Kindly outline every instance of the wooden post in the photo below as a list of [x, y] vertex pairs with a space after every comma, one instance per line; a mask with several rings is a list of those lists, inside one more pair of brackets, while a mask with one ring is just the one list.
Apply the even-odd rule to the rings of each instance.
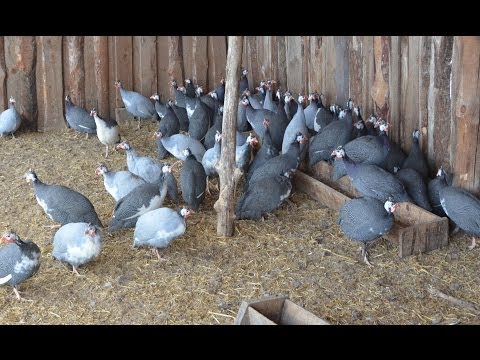
[[0, 107], [1, 111], [2, 111], [8, 108], [8, 101], [6, 87], [6, 71], [5, 58], [4, 37], [0, 35]]
[[221, 155], [218, 170], [220, 181], [220, 191], [219, 198], [214, 207], [217, 213], [217, 234], [225, 236], [232, 236], [234, 232], [234, 194], [235, 182], [234, 178], [235, 162], [236, 138], [237, 110], [239, 94], [238, 93], [238, 86], [239, 76], [242, 54], [243, 40], [243, 36], [228, 36], [228, 47], [226, 73], [226, 83], [222, 131]]

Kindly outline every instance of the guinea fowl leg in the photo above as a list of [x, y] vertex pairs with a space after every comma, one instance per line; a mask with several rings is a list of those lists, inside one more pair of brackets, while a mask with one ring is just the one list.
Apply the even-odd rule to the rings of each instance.
[[472, 237], [472, 244], [469, 246], [468, 247], [469, 250], [473, 250], [476, 246], [476, 238], [474, 237]]
[[72, 274], [74, 274], [78, 276], [82, 277], [85, 275], [81, 275], [78, 271], [75, 266], [72, 265]]
[[108, 156], [108, 145], [106, 145], [106, 151], [105, 158], [109, 157]]
[[161, 257], [159, 252], [158, 249], [159, 248], [154, 248], [153, 251], [156, 255], [159, 261], [164, 261], [167, 260]]
[[86, 139], [90, 138], [89, 137], [89, 133], [86, 133]]
[[54, 224], [56, 225], [45, 225], [42, 227], [53, 229], [59, 228], [63, 225], [59, 224]]
[[206, 191], [209, 196], [211, 196], [211, 193], [209, 187], [209, 178], [207, 175], [206, 180]]
[[33, 300], [22, 298], [24, 297], [21, 297], [19, 290], [14, 285], [13, 290], [16, 296], [17, 300], [22, 301], [28, 301], [33, 302]]
[[368, 259], [368, 253], [366, 249], [366, 243], [364, 242], [362, 242], [362, 250], [361, 248], [362, 256], [364, 261], [369, 267], [373, 267], [373, 264], [370, 263]]

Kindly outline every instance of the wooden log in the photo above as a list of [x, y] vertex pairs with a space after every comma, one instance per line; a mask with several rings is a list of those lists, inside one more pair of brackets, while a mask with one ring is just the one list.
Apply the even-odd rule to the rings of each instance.
[[38, 109], [38, 131], [44, 131], [66, 128], [66, 122], [64, 118], [64, 106], [63, 85], [62, 68], [63, 64], [62, 57], [62, 37], [56, 36], [37, 36], [37, 56], [36, 81]]
[[36, 57], [36, 44], [34, 36], [4, 36], [6, 74], [8, 74], [6, 82], [7, 84], [7, 97], [13, 96], [16, 100], [16, 107], [22, 117], [22, 126], [31, 130], [37, 130], [37, 106], [35, 69]]
[[65, 95], [68, 94], [76, 105], [81, 107], [85, 107], [85, 81], [84, 58], [84, 36], [64, 36], [63, 43], [63, 63], [64, 83]]
[[479, 135], [479, 114], [480, 84], [479, 74], [480, 42], [480, 38], [475, 36], [462, 36], [455, 40], [456, 51], [458, 52], [458, 60], [456, 66], [456, 70], [458, 74], [455, 85], [457, 94], [457, 99], [454, 110], [457, 127], [457, 133], [454, 168], [455, 178], [455, 185], [460, 186], [478, 195], [480, 184], [480, 160], [477, 158], [480, 156]]
[[98, 105], [97, 103], [96, 109], [100, 117], [105, 118], [110, 118], [109, 93], [109, 88], [113, 89], [109, 83], [109, 60], [108, 37], [104, 36], [94, 36], [93, 40], [94, 60], [94, 66], [96, 90]]
[[229, 36], [226, 76], [226, 85], [222, 131], [221, 157], [219, 162], [218, 171], [220, 179], [220, 191], [219, 198], [214, 207], [217, 213], [217, 234], [225, 236], [232, 236], [234, 232], [234, 191], [236, 183], [234, 179], [236, 138], [237, 111], [239, 94], [238, 83], [240, 75], [240, 70], [243, 41], [243, 37], [239, 36]]
[[209, 88], [204, 90], [207, 92], [212, 90], [220, 84], [220, 79], [225, 78], [226, 62], [226, 40], [225, 36], [208, 36], [208, 80]]
[[5, 56], [4, 37], [0, 35], [0, 107], [1, 111], [2, 111], [7, 108], [8, 108], [8, 101], [6, 83], [6, 71]]

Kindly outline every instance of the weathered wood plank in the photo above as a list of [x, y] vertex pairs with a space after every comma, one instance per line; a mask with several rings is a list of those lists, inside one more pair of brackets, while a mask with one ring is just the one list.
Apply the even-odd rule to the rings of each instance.
[[480, 90], [479, 72], [480, 46], [480, 38], [472, 36], [461, 36], [454, 42], [458, 52], [458, 62], [455, 69], [458, 73], [457, 82], [455, 86], [457, 90], [457, 102], [454, 109], [455, 113], [457, 128], [456, 153], [454, 166], [455, 180], [455, 184], [475, 193], [479, 194], [480, 161], [479, 158], [480, 152], [479, 148], [480, 140], [479, 108]]
[[[438, 166], [443, 165], [446, 171], [450, 173], [453, 161], [450, 158], [450, 146], [451, 132], [450, 127], [452, 106], [450, 96], [450, 87], [452, 71], [452, 63], [453, 37], [433, 37], [433, 46], [434, 50], [433, 55], [433, 86], [431, 94], [430, 92], [433, 113], [429, 120], [429, 126], [428, 131], [433, 133], [432, 141], [432, 147], [433, 162]], [[456, 177], [459, 173], [455, 171]], [[459, 124], [457, 121], [457, 128]], [[476, 138], [474, 143], [476, 145]]]
[[374, 80], [374, 58], [372, 48], [373, 50], [373, 36], [364, 36], [361, 42], [362, 46], [363, 64], [363, 69], [362, 83], [363, 91], [361, 99], [362, 111], [364, 119], [368, 118], [374, 111], [374, 105], [372, 97], [370, 96], [371, 90]]
[[[168, 74], [171, 79], [176, 79], [178, 83], [182, 83], [185, 77], [185, 72], [183, 56], [182, 50], [183, 46], [182, 41], [182, 37], [176, 36], [169, 36], [169, 49], [168, 47], [169, 55], [169, 59]], [[170, 86], [170, 98], [174, 99], [174, 90]]]
[[[375, 112], [381, 117], [391, 123], [393, 127], [398, 126], [392, 123], [392, 121], [398, 122], [400, 119], [390, 119], [389, 114], [389, 103], [390, 63], [390, 41], [389, 37], [375, 36], [374, 39], [375, 74], [375, 78], [374, 83], [371, 89], [371, 95], [375, 104]], [[391, 85], [396, 86], [393, 82]]]
[[336, 66], [335, 72], [336, 90], [336, 96], [337, 102], [344, 108], [350, 96], [349, 91], [349, 47], [348, 40], [346, 36], [335, 36], [334, 39], [335, 50]]
[[[157, 82], [158, 94], [162, 102], [166, 102], [166, 99], [170, 98], [171, 94], [170, 93], [171, 86], [169, 85], [170, 77], [168, 73], [169, 65], [169, 37], [165, 36], [157, 36]], [[180, 83], [183, 79], [177, 78], [176, 81]]]
[[112, 87], [109, 83], [109, 59], [108, 36], [94, 36], [93, 40], [94, 48], [94, 65], [95, 79], [97, 98], [97, 105], [96, 109], [100, 117], [106, 118], [110, 118], [109, 91]]
[[324, 57], [322, 53], [323, 46], [322, 37], [320, 36], [310, 36], [309, 46], [308, 57], [307, 56], [310, 71], [308, 71], [308, 91], [310, 92], [317, 91], [320, 95], [324, 90], [324, 85], [321, 83], [324, 82]]
[[[390, 46], [389, 66], [388, 103], [383, 111], [378, 112], [379, 108], [376, 102], [376, 98], [372, 95], [374, 102], [374, 111], [388, 121], [390, 125], [389, 132], [389, 137], [395, 142], [400, 145], [401, 143], [400, 132], [401, 112], [401, 91], [400, 93], [401, 81], [400, 40], [398, 36], [392, 36]], [[375, 48], [375, 79], [377, 79], [377, 64], [381, 64], [381, 51], [380, 54], [380, 58], [378, 58], [378, 48]], [[374, 42], [377, 41], [377, 46], [381, 46], [381, 40], [378, 44], [379, 38], [374, 36]], [[375, 82], [371, 90], [375, 92]]]
[[32, 130], [37, 130], [37, 116], [36, 77], [35, 65], [36, 61], [36, 44], [34, 36], [4, 36], [5, 59], [5, 63], [7, 75], [6, 81], [7, 89], [7, 97], [13, 96], [16, 100], [16, 107], [22, 117], [22, 126]]
[[299, 93], [303, 93], [304, 91], [303, 71], [304, 53], [303, 40], [301, 36], [286, 36], [286, 42], [285, 40], [286, 48], [287, 86], [290, 91], [295, 99], [297, 99]]
[[208, 36], [208, 81], [209, 87], [206, 92], [213, 90], [216, 86], [220, 84], [220, 79], [225, 78], [226, 64], [226, 45], [225, 36]]
[[333, 181], [333, 175], [334, 171], [333, 167], [324, 161], [320, 161], [314, 165], [312, 169], [312, 176], [316, 179], [321, 181], [332, 188], [343, 193], [350, 197], [356, 197], [361, 196], [354, 188], [348, 176], [344, 176], [337, 181]]
[[207, 59], [207, 36], [182, 36], [183, 51], [185, 75], [186, 78], [191, 78], [194, 84], [200, 85], [205, 89], [209, 88], [207, 77], [208, 60]]
[[64, 83], [65, 95], [69, 94], [75, 104], [82, 107], [85, 107], [85, 82], [84, 59], [84, 36], [63, 36], [63, 63]]
[[6, 71], [5, 56], [4, 37], [0, 35], [0, 107], [1, 111], [2, 111], [8, 107], [8, 101], [6, 83]]
[[[133, 86], [133, 43], [132, 36], [115, 36], [115, 78], [113, 81], [117, 80], [121, 81], [123, 87], [127, 89], [132, 90]], [[124, 105], [118, 90], [115, 90], [116, 94], [116, 107], [124, 107]]]
[[[430, 64], [432, 55], [432, 36], [422, 36], [420, 40], [419, 57], [419, 62], [420, 66], [419, 71], [419, 93], [418, 100], [419, 111], [418, 109], [419, 117], [419, 126], [421, 130], [420, 145], [427, 159], [431, 159], [431, 154], [428, 145], [430, 135], [428, 131], [428, 119], [429, 113], [428, 96], [431, 80]], [[435, 170], [436, 166], [432, 161], [428, 161], [430, 170]]]
[[361, 106], [362, 113], [365, 118], [365, 103], [363, 99], [364, 91], [364, 78], [365, 74], [363, 69], [364, 67], [364, 62], [362, 38], [361, 36], [352, 36], [351, 42], [351, 46], [349, 50], [349, 66], [349, 89], [350, 97], [354, 100], [355, 104]]
[[36, 75], [37, 79], [36, 84], [38, 107], [38, 130], [42, 132], [66, 127], [66, 123], [64, 119], [63, 105], [64, 101], [63, 92], [63, 85], [62, 68], [63, 64], [62, 57], [62, 37], [56, 36], [39, 36], [36, 38], [37, 46], [37, 60]]
[[94, 36], [84, 36], [84, 62], [85, 84], [85, 99], [84, 108], [89, 109], [96, 108], [98, 104], [95, 71], [95, 64], [94, 41]]
[[279, 324], [284, 325], [329, 325], [329, 323], [322, 319], [316, 316], [312, 313], [306, 310], [302, 307], [294, 303], [288, 299], [286, 299], [283, 306], [281, 319]]
[[116, 96], [117, 90], [114, 85], [114, 81], [116, 80], [115, 69], [115, 36], [108, 36], [108, 49], [109, 57], [108, 55], [109, 64], [108, 62], [109, 72], [109, 82], [108, 87], [109, 101], [110, 117], [114, 117], [116, 120]]
[[260, 80], [272, 80], [272, 67], [271, 52], [271, 48], [270, 41], [271, 37], [267, 36], [256, 36], [257, 52], [257, 62], [256, 66], [258, 67], [258, 75]]
[[248, 314], [249, 324], [254, 325], [277, 325], [277, 324], [269, 319], [253, 308], [252, 307], [248, 307], [247, 312]]
[[285, 36], [276, 36], [275, 39], [275, 51], [277, 60], [276, 64], [276, 68], [275, 79], [278, 83], [276, 88], [281, 87], [282, 91], [285, 91], [287, 87], [287, 76], [286, 57], [286, 53]]
[[134, 90], [148, 97], [157, 92], [157, 55], [156, 36], [133, 36], [133, 56]]
[[326, 97], [326, 101], [328, 105], [335, 103], [342, 106], [345, 106], [345, 104], [341, 104], [337, 98], [336, 75], [336, 53], [334, 37], [332, 36], [326, 36], [322, 38], [324, 39], [325, 49], [323, 53], [325, 58], [324, 61], [324, 72], [325, 70], [324, 77], [325, 81], [323, 93]]

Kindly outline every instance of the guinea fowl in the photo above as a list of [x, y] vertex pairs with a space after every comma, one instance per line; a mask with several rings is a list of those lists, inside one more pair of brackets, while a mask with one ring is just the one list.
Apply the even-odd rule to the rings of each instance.
[[98, 175], [103, 175], [105, 188], [110, 195], [117, 201], [126, 195], [138, 186], [147, 183], [144, 179], [130, 172], [125, 170], [121, 171], [111, 172], [105, 164], [101, 163], [97, 165], [95, 172]]
[[[187, 97], [188, 98], [195, 98], [197, 94], [196, 93], [195, 88], [191, 79], [185, 79], [185, 94]], [[186, 100], [188, 100], [187, 98]]]
[[166, 207], [162, 207], [141, 215], [137, 221], [134, 233], [134, 247], [143, 246], [153, 247], [158, 260], [162, 260], [158, 250], [160, 248], [165, 248], [169, 246], [173, 240], [185, 233], [186, 229], [186, 220], [193, 212], [191, 209], [182, 208], [179, 212]]
[[365, 123], [361, 115], [361, 110], [359, 106], [353, 108], [353, 110], [357, 117], [357, 121], [354, 124], [352, 138], [356, 138], [368, 135], [368, 131]]
[[248, 71], [242, 67], [240, 80], [239, 81], [239, 93], [241, 94], [245, 91], [249, 89], [249, 85], [247, 75], [248, 75]]
[[252, 129], [249, 122], [248, 122], [246, 113], [249, 102], [247, 96], [243, 95], [238, 103], [237, 114], [237, 131], [244, 132], [249, 131]]
[[33, 241], [23, 240], [12, 230], [7, 230], [0, 239], [0, 243], [5, 242], [5, 246], [0, 247], [0, 280], [1, 278], [0, 284], [7, 284], [12, 286], [17, 299], [20, 300], [27, 300], [22, 298], [18, 289], [18, 285], [34, 275], [38, 270], [40, 266], [41, 251]]
[[265, 118], [263, 123], [265, 128], [264, 136], [263, 136], [260, 150], [256, 154], [253, 160], [250, 165], [245, 179], [247, 183], [255, 170], [264, 164], [269, 160], [279, 155], [278, 149], [273, 146], [271, 138], [269, 129], [270, 121]]
[[201, 95], [203, 92], [203, 87], [199, 86], [198, 86], [196, 90], [196, 91], [201, 102], [207, 106], [211, 111], [211, 112], [215, 112], [217, 106], [217, 102], [218, 102], [216, 93], [211, 92], [206, 94], [207, 95]]
[[180, 131], [188, 132], [189, 122], [188, 115], [186, 109], [178, 106], [171, 100], [169, 99], [167, 103], [171, 108], [177, 117], [179, 121], [180, 127]]
[[[297, 110], [292, 119], [285, 130], [282, 145], [282, 153], [286, 153], [290, 145], [295, 139], [298, 133], [301, 133], [306, 138], [308, 137], [309, 133], [308, 129], [306, 125], [306, 121], [303, 108], [304, 96], [299, 95], [298, 99], [298, 103]], [[300, 160], [303, 161], [305, 157], [306, 153], [306, 145], [301, 147], [301, 151]]]
[[276, 111], [276, 107], [274, 103], [273, 104], [272, 93], [272, 85], [276, 83], [274, 80], [270, 80], [265, 83], [266, 90], [265, 99], [263, 104], [263, 108], [274, 112]]
[[[163, 136], [168, 137], [179, 133], [180, 128], [180, 124], [178, 119], [176, 115], [168, 104], [165, 111], [161, 117], [161, 119], [159, 123], [159, 127], [158, 131], [162, 133]], [[157, 153], [159, 159], [162, 159], [166, 157], [168, 153], [168, 151], [163, 145], [160, 139], [155, 137], [156, 141]]]
[[183, 161], [186, 159], [183, 150], [189, 147], [195, 157], [199, 161], [201, 161], [203, 157], [206, 150], [200, 141], [186, 135], [182, 134], [176, 134], [169, 137], [165, 137], [162, 133], [157, 131], [154, 134], [155, 137], [161, 141], [166, 150], [176, 158]]
[[125, 150], [127, 155], [127, 166], [129, 171], [134, 174], [140, 177], [146, 181], [150, 183], [156, 183], [162, 175], [162, 167], [163, 165], [152, 158], [147, 156], [139, 156], [133, 148], [125, 141], [124, 141], [116, 146], [115, 148]]
[[[32, 181], [36, 199], [38, 203], [50, 219], [63, 225], [73, 222], [84, 222], [91, 223], [99, 227], [103, 226], [92, 204], [89, 199], [80, 193], [62, 185], [46, 184], [39, 180], [35, 172], [30, 169], [25, 175], [27, 182]], [[58, 225], [54, 227], [60, 227]]]
[[140, 124], [142, 119], [146, 119], [155, 121], [158, 119], [158, 115], [152, 103], [148, 98], [141, 94], [137, 92], [129, 90], [123, 88], [120, 81], [116, 80], [114, 84], [119, 89], [122, 100], [128, 113], [129, 113], [139, 120], [137, 129], [140, 129]]
[[402, 169], [395, 168], [395, 175], [403, 184], [407, 192], [412, 199], [414, 203], [426, 210], [431, 212], [432, 208], [430, 204], [428, 193], [427, 186], [424, 181], [422, 176], [415, 170], [410, 168], [406, 168]]
[[248, 188], [239, 199], [236, 205], [235, 210], [236, 219], [260, 219], [263, 215], [271, 212], [279, 207], [290, 195], [292, 188], [292, 184], [290, 178], [292, 172], [288, 171], [284, 174], [278, 175], [272, 175], [264, 177], [260, 180], [248, 186]]
[[202, 159], [202, 164], [204, 168], [207, 179], [206, 191], [209, 193], [209, 177], [212, 177], [218, 175], [216, 167], [217, 164], [220, 159], [221, 151], [221, 134], [218, 130], [215, 136], [215, 142], [214, 146], [206, 151]]
[[72, 267], [72, 273], [81, 276], [78, 272], [78, 267], [89, 262], [94, 259], [100, 254], [102, 243], [102, 238], [99, 229], [94, 225], [83, 222], [76, 223], [69, 223], [62, 226], [55, 234], [53, 240], [53, 247], [52, 256], [59, 261], [69, 263]]
[[68, 94], [65, 98], [66, 103], [65, 112], [65, 117], [67, 122], [70, 127], [77, 131], [81, 133], [86, 133], [86, 138], [90, 134], [96, 134], [96, 126], [95, 121], [87, 110], [75, 105]]
[[419, 137], [420, 133], [419, 130], [415, 129], [412, 136], [412, 147], [408, 156], [403, 163], [402, 168], [410, 168], [416, 170], [419, 174], [423, 176], [424, 179], [427, 179], [429, 175], [429, 171], [427, 162], [420, 148], [419, 143]]
[[325, 98], [324, 94], [320, 94], [318, 102], [318, 107], [317, 112], [315, 116], [313, 131], [319, 132], [334, 120], [334, 114], [337, 108], [335, 104], [331, 106], [330, 110], [326, 108], [324, 104]]
[[216, 98], [219, 102], [223, 104], [224, 103], [225, 91], [225, 80], [223, 77], [220, 81], [220, 85], [219, 85], [211, 92], [216, 94]]
[[162, 176], [158, 179], [157, 183], [147, 183], [139, 186], [134, 189], [116, 203], [113, 214], [108, 226], [109, 233], [125, 228], [134, 228], [138, 217], [147, 212], [158, 208], [162, 206], [167, 193], [167, 182], [164, 175], [168, 170], [166, 165], [162, 169]]
[[162, 104], [160, 101], [160, 98], [158, 94], [152, 94], [154, 95], [150, 96], [150, 99], [154, 100], [154, 106], [155, 110], [161, 120], [166, 114], [166, 110], [167, 110], [166, 104]]
[[263, 85], [264, 83], [262, 82], [260, 87], [255, 88], [261, 93], [258, 96], [259, 93], [256, 93], [257, 96], [252, 95], [250, 91], [247, 89], [244, 93], [247, 97], [251, 105], [254, 109], [263, 109], [263, 92], [262, 94], [261, 91], [265, 91], [263, 89]]
[[[187, 114], [192, 113], [189, 116], [189, 125], [188, 132], [189, 136], [200, 141], [203, 140], [210, 126], [211, 120], [213, 120], [213, 113], [198, 97], [189, 101], [187, 99]], [[192, 111], [192, 102], [195, 104]]]
[[480, 199], [479, 199], [465, 189], [453, 186], [445, 186], [439, 190], [440, 202], [444, 211], [451, 220], [461, 229], [467, 234], [472, 236], [472, 244], [468, 247], [472, 251], [476, 246], [476, 237], [480, 236]]
[[108, 147], [109, 145], [113, 146], [121, 142], [119, 126], [115, 119], [107, 119], [107, 120], [100, 118], [97, 114], [96, 109], [92, 109], [89, 115], [93, 116], [96, 126], [97, 132], [97, 136], [99, 140], [102, 144], [106, 146], [105, 159], [108, 155]]
[[298, 167], [300, 163], [300, 145], [305, 143], [308, 140], [299, 132], [294, 140], [288, 150], [285, 154], [281, 154], [267, 161], [252, 172], [248, 182], [245, 182], [245, 187], [249, 187], [257, 181], [266, 177], [284, 174], [290, 171], [295, 171]]
[[378, 132], [378, 136], [389, 146], [390, 150], [385, 158], [379, 166], [393, 174], [395, 167], [404, 168], [403, 165], [406, 158], [405, 154], [398, 144], [390, 140], [387, 134], [388, 129], [388, 125], [385, 121], [380, 119], [375, 122], [375, 126], [379, 129]]
[[205, 136], [203, 144], [207, 150], [211, 148], [215, 145], [215, 141], [216, 133], [222, 131], [223, 113], [223, 106], [219, 106], [216, 110], [216, 113], [214, 117], [214, 121], [213, 125], [209, 128]]
[[287, 90], [284, 97], [285, 103], [285, 112], [289, 121], [291, 120], [297, 111], [298, 104], [294, 100], [294, 99], [289, 90]]
[[250, 134], [247, 139], [245, 143], [236, 146], [235, 161], [235, 166], [240, 169], [244, 174], [248, 169], [251, 158], [251, 148], [257, 145], [258, 141], [254, 135]]
[[448, 217], [444, 210], [441, 204], [440, 199], [440, 195], [439, 193], [441, 189], [450, 185], [447, 181], [446, 174], [443, 168], [444, 167], [440, 167], [437, 173], [435, 178], [430, 180], [428, 184], [428, 192], [430, 203], [432, 207], [432, 212], [441, 217]]
[[189, 148], [185, 148], [184, 153], [186, 158], [180, 173], [180, 186], [182, 193], [182, 197], [189, 207], [195, 211], [197, 211], [200, 205], [203, 201], [205, 197], [206, 183], [206, 173], [202, 163], [197, 160]]
[[375, 198], [384, 203], [390, 196], [398, 202], [412, 201], [406, 191], [404, 186], [400, 180], [390, 173], [376, 165], [357, 163], [353, 162], [345, 153], [343, 146], [340, 146], [332, 152], [331, 156], [343, 157], [346, 171], [352, 182], [353, 187], [364, 196]]
[[4, 110], [0, 115], [0, 136], [2, 137], [5, 135], [11, 134], [14, 139], [14, 133], [17, 131], [21, 124], [22, 120], [21, 116], [18, 112], [15, 105], [16, 103], [15, 99], [11, 96], [9, 99], [8, 109]]
[[186, 98], [185, 92], [185, 88], [183, 87], [178, 87], [177, 82], [173, 79], [170, 83], [171, 87], [174, 88], [175, 92], [175, 104], [176, 106], [181, 108], [186, 109], [186, 102], [185, 98]]
[[319, 96], [316, 92], [308, 94], [308, 99], [310, 102], [309, 104], [304, 110], [305, 119], [307, 128], [311, 131], [314, 131], [314, 124], [316, 116], [316, 114], [318, 110], [318, 96]]
[[172, 173], [172, 169], [173, 167], [176, 163], [172, 165], [166, 164], [165, 165], [163, 169], [165, 179], [167, 186], [167, 190], [166, 197], [170, 198], [172, 202], [177, 202], [178, 200], [178, 188], [177, 181], [175, 177]]
[[277, 104], [275, 110], [274, 108], [274, 112], [278, 115], [278, 119], [279, 119], [281, 123], [285, 125], [285, 129], [287, 125], [288, 127], [289, 120], [285, 111], [285, 104], [284, 97], [281, 92], [279, 88], [276, 93], [277, 100]]
[[348, 200], [343, 205], [340, 210], [339, 217], [337, 222], [341, 229], [350, 240], [356, 241], [360, 241], [362, 245], [362, 256], [364, 261], [367, 265], [372, 266], [368, 259], [368, 254], [366, 248], [368, 242], [372, 241], [388, 233], [394, 224], [394, 218], [393, 213], [398, 205], [390, 198], [383, 202], [373, 198], [362, 197]]

